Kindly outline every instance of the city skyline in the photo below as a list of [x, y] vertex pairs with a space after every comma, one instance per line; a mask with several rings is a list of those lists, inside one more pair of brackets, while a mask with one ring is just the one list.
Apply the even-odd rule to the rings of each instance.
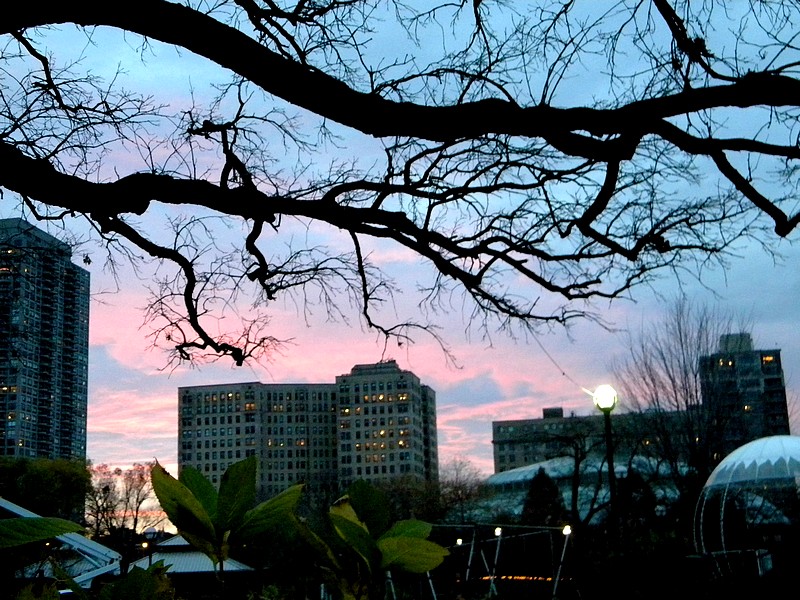
[[[288, 308], [275, 316], [276, 332], [296, 340], [268, 365], [248, 365], [237, 369], [225, 361], [196, 368], [186, 366], [164, 371], [167, 354], [147, 349], [146, 330], [140, 330], [141, 314], [133, 308], [143, 306], [144, 299], [128, 289], [92, 304], [90, 335], [90, 382], [88, 459], [120, 466], [156, 459], [168, 466], [176, 464], [178, 386], [255, 381], [266, 383], [314, 382], [348, 372], [352, 365], [394, 358], [402, 368], [413, 371], [436, 391], [441, 465], [456, 458], [467, 458], [485, 475], [492, 473], [491, 420], [540, 417], [543, 407], [562, 406], [566, 413], [591, 414], [594, 409], [585, 391], [601, 383], [613, 383], [609, 361], [624, 352], [622, 333], [612, 334], [589, 322], [576, 324], [571, 342], [562, 330], [525, 343], [497, 335], [491, 348], [485, 341], [465, 341], [463, 331], [451, 323], [447, 337], [462, 368], [449, 367], [441, 349], [426, 341], [381, 355], [382, 345], [373, 334], [339, 324], [315, 323], [309, 328]], [[719, 283], [715, 289], [726, 300], [718, 303], [725, 312], [748, 315], [756, 348], [781, 348], [793, 429], [796, 418], [797, 378], [800, 371], [800, 347], [792, 337], [798, 311], [790, 303], [800, 284], [790, 267], [770, 269], [768, 257], [754, 255], [734, 267], [726, 289]], [[642, 288], [638, 305], [620, 301], [611, 305], [605, 317], [621, 328], [659, 319], [667, 305]], [[713, 302], [712, 296], [686, 290], [695, 302]], [[669, 298], [672, 286], [667, 280], [661, 290]], [[758, 290], [762, 293], [756, 298], [747, 290]]]

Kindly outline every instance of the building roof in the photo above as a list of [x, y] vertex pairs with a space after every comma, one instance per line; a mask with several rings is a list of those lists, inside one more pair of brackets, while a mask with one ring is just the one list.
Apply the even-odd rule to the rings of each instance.
[[800, 436], [786, 435], [778, 435], [758, 439], [745, 444], [732, 452], [715, 468], [706, 482], [705, 487], [754, 482], [771, 479], [783, 479], [800, 480]]
[[[156, 545], [154, 550], [149, 556], [136, 560], [131, 564], [131, 568], [138, 567], [145, 569], [151, 564], [161, 561], [168, 567], [167, 574], [204, 573], [214, 573], [214, 564], [208, 556], [192, 547], [182, 536], [176, 535]], [[228, 573], [253, 571], [253, 568], [229, 557], [224, 563], [224, 571]]]
[[[105, 573], [120, 574], [120, 565], [121, 555], [115, 551], [78, 533], [65, 533], [55, 538], [75, 555], [75, 560], [70, 560], [68, 565], [62, 565], [78, 584], [84, 587], [89, 587], [94, 578]], [[0, 508], [18, 517], [30, 518], [41, 516], [1, 497], [0, 498]]]
[[501, 486], [516, 483], [528, 482], [533, 479], [541, 467], [553, 479], [565, 478], [571, 476], [575, 467], [575, 462], [573, 458], [568, 456], [562, 456], [512, 469], [493, 474], [487, 479], [486, 484], [494, 486]]

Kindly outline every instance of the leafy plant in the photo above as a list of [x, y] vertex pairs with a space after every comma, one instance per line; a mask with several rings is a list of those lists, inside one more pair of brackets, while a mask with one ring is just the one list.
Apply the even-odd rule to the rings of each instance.
[[0, 519], [0, 549], [9, 548], [54, 538], [60, 535], [67, 533], [83, 531], [82, 527], [70, 521], [53, 517], [19, 517], [17, 518]]
[[222, 577], [224, 563], [233, 548], [288, 529], [304, 538], [314, 551], [320, 579], [341, 595], [342, 600], [362, 600], [378, 596], [384, 588], [387, 573], [393, 569], [413, 573], [423, 573], [437, 567], [448, 553], [446, 549], [428, 540], [432, 528], [430, 524], [414, 519], [390, 523], [387, 498], [380, 491], [363, 481], [356, 482], [329, 510], [324, 529], [315, 532], [296, 512], [303, 488], [301, 484], [290, 487], [279, 495], [252, 508], [255, 501], [255, 456], [230, 465], [223, 476], [218, 491], [197, 469], [186, 466], [176, 480], [157, 461], [151, 474], [154, 489], [162, 508], [173, 524], [189, 543], [206, 554], [219, 569], [217, 574]]
[[403, 520], [390, 524], [388, 513], [389, 502], [383, 493], [364, 481], [357, 481], [348, 489], [346, 494], [331, 506], [328, 516], [332, 535], [317, 535], [309, 531], [308, 539], [320, 557], [323, 580], [337, 590], [343, 600], [359, 600], [382, 597], [388, 572], [396, 570], [412, 573], [425, 573], [440, 565], [448, 553], [447, 549], [428, 540], [432, 527], [429, 523], [413, 519]]
[[250, 541], [280, 528], [301, 526], [294, 512], [301, 496], [302, 485], [292, 486], [277, 496], [255, 506], [255, 488], [256, 460], [254, 456], [228, 466], [221, 480], [219, 491], [194, 467], [184, 467], [178, 479], [171, 476], [157, 461], [153, 467], [151, 473], [153, 488], [163, 510], [182, 536], [193, 546], [211, 558], [220, 579], [224, 572], [224, 563], [229, 558], [231, 547], [243, 546]]

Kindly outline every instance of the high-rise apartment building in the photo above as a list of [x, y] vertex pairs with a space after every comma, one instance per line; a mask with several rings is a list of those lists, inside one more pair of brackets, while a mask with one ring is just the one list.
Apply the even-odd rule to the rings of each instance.
[[712, 418], [714, 434], [714, 458], [719, 461], [737, 448], [753, 440], [773, 435], [789, 435], [790, 427], [784, 378], [779, 349], [755, 350], [749, 333], [723, 334], [719, 342], [718, 352], [700, 359], [700, 376], [703, 407]]
[[376, 482], [404, 476], [421, 481], [438, 481], [438, 452], [436, 422], [435, 393], [430, 387], [422, 384], [417, 376], [410, 372], [400, 370], [394, 360], [377, 364], [356, 365], [349, 374], [338, 376], [335, 381], [338, 387], [339, 477], [343, 487], [358, 479]]
[[89, 306], [89, 272], [71, 262], [71, 247], [21, 219], [1, 219], [0, 224], [0, 454], [20, 457], [59, 458], [86, 458]]
[[438, 477], [438, 458], [436, 428], [435, 393], [412, 373], [400, 369], [394, 360], [374, 364], [356, 365], [350, 373], [335, 377], [335, 383], [258, 383], [218, 384], [179, 388], [179, 470], [188, 465], [198, 468], [216, 485], [229, 465], [252, 455], [258, 458], [258, 497], [268, 498], [297, 483], [305, 483], [314, 494], [332, 497], [357, 479], [378, 482], [401, 477], [434, 482]]

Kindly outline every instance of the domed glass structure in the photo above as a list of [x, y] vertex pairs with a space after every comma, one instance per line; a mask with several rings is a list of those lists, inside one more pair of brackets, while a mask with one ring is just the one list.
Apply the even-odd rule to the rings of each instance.
[[800, 436], [778, 435], [759, 439], [746, 444], [735, 450], [720, 463], [708, 478], [699, 498], [694, 518], [694, 538], [696, 551], [702, 556], [711, 557], [716, 568], [721, 572], [736, 572], [741, 569], [756, 569], [759, 574], [782, 566], [789, 559], [798, 555], [800, 535], [800, 503], [798, 496], [800, 481]]

